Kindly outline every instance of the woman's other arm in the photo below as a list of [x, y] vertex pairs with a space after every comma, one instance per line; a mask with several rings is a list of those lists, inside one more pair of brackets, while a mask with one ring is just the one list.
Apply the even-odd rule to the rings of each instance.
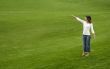
[[95, 40], [96, 37], [93, 26], [93, 24], [91, 24], [91, 31], [94, 38]]

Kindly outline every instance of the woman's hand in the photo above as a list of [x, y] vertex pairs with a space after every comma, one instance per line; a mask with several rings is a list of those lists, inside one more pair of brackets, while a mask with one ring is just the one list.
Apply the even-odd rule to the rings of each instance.
[[94, 32], [93, 37], [95, 40], [96, 38], [96, 36]]
[[72, 17], [76, 18], [76, 16], [72, 15]]

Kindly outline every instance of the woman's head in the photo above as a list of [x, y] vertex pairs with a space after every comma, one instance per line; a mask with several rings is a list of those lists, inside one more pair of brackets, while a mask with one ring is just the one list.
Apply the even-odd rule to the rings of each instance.
[[89, 23], [91, 23], [91, 16], [86, 16], [86, 21]]

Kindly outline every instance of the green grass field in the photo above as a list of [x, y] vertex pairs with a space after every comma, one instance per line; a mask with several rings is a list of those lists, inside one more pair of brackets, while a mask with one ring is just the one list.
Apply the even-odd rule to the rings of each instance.
[[[110, 19], [110, 0], [0, 0], [0, 69], [110, 69], [110, 53], [109, 55], [110, 47]], [[96, 32], [96, 40], [92, 39], [91, 42], [92, 51], [90, 56], [88, 57], [81, 57], [82, 49], [82, 25], [74, 19], [70, 15], [75, 15], [81, 17], [83, 20], [85, 15], [91, 15], [93, 20], [95, 32]]]

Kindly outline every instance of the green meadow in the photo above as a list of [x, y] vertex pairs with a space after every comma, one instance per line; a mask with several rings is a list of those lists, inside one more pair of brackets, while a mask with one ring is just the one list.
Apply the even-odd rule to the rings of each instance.
[[[110, 69], [110, 53], [109, 55], [110, 47], [110, 0], [0, 0], [0, 69]], [[82, 24], [75, 20], [71, 15], [75, 15], [80, 17], [80, 18], [84, 19], [84, 16], [88, 15], [92, 16], [92, 21], [94, 25], [94, 29], [96, 33], [96, 37], [95, 41], [92, 37], [91, 42], [91, 55], [87, 57], [83, 57], [81, 56], [82, 50]]]

